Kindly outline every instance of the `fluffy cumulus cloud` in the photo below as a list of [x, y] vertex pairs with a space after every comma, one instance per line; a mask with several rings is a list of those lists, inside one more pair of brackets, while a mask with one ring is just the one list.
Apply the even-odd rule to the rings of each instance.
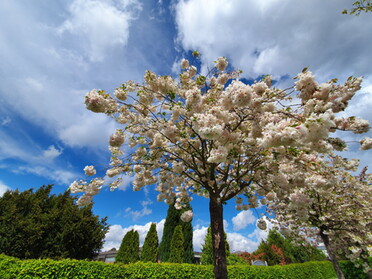
[[372, 72], [369, 63], [372, 58], [372, 54], [369, 49], [372, 42], [372, 37], [368, 35], [370, 31], [370, 17], [366, 16], [360, 17], [345, 16], [340, 13], [344, 7], [349, 7], [350, 3], [346, 0], [334, 1], [304, 1], [286, 0], [282, 1], [274, 0], [263, 1], [247, 0], [230, 1], [224, 0], [207, 0], [203, 1], [193, 0], [185, 1], [181, 0], [176, 6], [176, 17], [179, 34], [179, 41], [185, 49], [198, 50], [202, 53], [203, 61], [209, 63], [221, 55], [229, 57], [235, 66], [243, 69], [247, 76], [256, 77], [260, 74], [273, 74], [278, 76], [295, 74], [303, 68], [309, 66], [327, 77], [337, 74], [342, 76], [355, 73], [362, 75]]
[[[342, 84], [349, 76], [364, 76], [364, 81], [361, 89], [350, 103], [350, 107], [345, 111], [345, 115], [362, 117], [372, 122], [372, 116], [368, 109], [372, 103], [372, 70], [370, 63], [372, 56], [370, 49], [372, 38], [370, 34], [370, 15], [352, 16], [341, 14], [342, 10], [351, 6], [349, 0], [329, 1], [316, 0], [311, 1], [281, 0], [268, 0], [264, 1], [246, 0], [229, 1], [225, 0], [207, 0], [203, 1], [193, 0], [181, 0], [175, 6], [176, 23], [178, 30], [178, 41], [185, 50], [197, 50], [201, 53], [201, 57], [204, 69], [211, 65], [211, 61], [220, 56], [226, 56], [234, 67], [243, 69], [243, 76], [254, 79], [263, 74], [270, 74], [281, 83], [280, 87], [284, 88], [293, 85], [289, 77], [293, 77], [305, 67], [309, 66], [311, 71], [316, 75], [318, 81], [324, 82], [337, 77]], [[359, 148], [358, 141], [362, 138], [354, 135], [342, 133], [341, 137], [355, 143], [344, 156], [361, 158], [361, 164], [367, 165], [371, 163], [370, 154], [357, 152]], [[372, 132], [368, 132], [368, 136], [372, 137]]]
[[249, 224], [254, 224], [256, 220], [257, 219], [253, 216], [252, 211], [248, 210], [250, 211], [243, 211], [239, 212], [236, 216], [232, 218], [232, 221], [235, 232], [236, 231], [246, 228]]
[[10, 190], [12, 189], [1, 181], [0, 182], [0, 197], [2, 197], [5, 192], [9, 190]]
[[[144, 242], [146, 236], [149, 230], [152, 223], [150, 222], [144, 225], [135, 225], [123, 228], [121, 225], [114, 225], [110, 226], [110, 229], [105, 238], [105, 242], [102, 250], [105, 251], [115, 248], [117, 249], [119, 248], [123, 238], [126, 233], [132, 229], [138, 231], [139, 235], [140, 242], [140, 246], [142, 246]], [[158, 235], [159, 241], [160, 242], [163, 232], [164, 225], [165, 221], [165, 219], [164, 219], [157, 223], [156, 222], [156, 227]]]
[[230, 252], [241, 252], [245, 251], [248, 252], [252, 252], [256, 250], [259, 244], [259, 242], [253, 240], [241, 234], [237, 233], [227, 233], [227, 240], [230, 246]]
[[194, 230], [193, 235], [193, 243], [194, 251], [201, 251], [202, 247], [204, 243], [205, 237], [207, 233], [208, 227], [202, 226], [203, 227], [198, 227]]
[[127, 43], [129, 35], [129, 29], [130, 21], [135, 18], [135, 14], [141, 9], [141, 5], [136, 1], [131, 0], [111, 1], [83, 0], [74, 0], [69, 7], [70, 16], [65, 20], [58, 30], [61, 35], [67, 33], [79, 38], [75, 42], [86, 50], [91, 61], [102, 61], [107, 53], [113, 48], [117, 46], [122, 46]]

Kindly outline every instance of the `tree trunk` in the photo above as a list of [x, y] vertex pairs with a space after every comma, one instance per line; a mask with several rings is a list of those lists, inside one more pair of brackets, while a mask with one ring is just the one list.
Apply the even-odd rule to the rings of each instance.
[[342, 271], [338, 261], [334, 252], [330, 245], [330, 243], [328, 235], [324, 234], [324, 230], [322, 229], [320, 229], [320, 235], [322, 240], [324, 244], [331, 261], [336, 272], [338, 279], [345, 279], [345, 277]]
[[223, 214], [223, 206], [221, 202], [219, 197], [210, 196], [210, 202], [209, 206], [211, 223], [212, 242], [213, 250], [213, 254], [214, 274], [216, 279], [227, 279], [228, 277], [227, 271], [225, 242], [224, 239]]

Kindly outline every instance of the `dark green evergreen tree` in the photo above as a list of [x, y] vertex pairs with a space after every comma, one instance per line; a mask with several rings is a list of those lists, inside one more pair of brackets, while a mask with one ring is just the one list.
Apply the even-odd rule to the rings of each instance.
[[159, 254], [159, 246], [158, 235], [156, 229], [156, 224], [152, 223], [150, 228], [147, 234], [142, 248], [141, 255], [141, 261], [146, 262], [157, 262]]
[[[201, 264], [206, 265], [213, 265], [213, 254], [212, 237], [211, 228], [209, 227], [207, 231], [207, 233], [205, 237], [204, 243], [202, 247], [201, 262]], [[229, 244], [227, 240], [227, 236], [225, 232], [224, 237], [226, 250], [227, 262], [229, 262], [228, 259], [230, 255], [230, 249]]]
[[130, 262], [136, 262], [140, 260], [139, 251], [139, 247], [140, 243], [139, 239], [139, 235], [138, 231], [134, 231], [132, 238], [132, 240], [133, 242], [131, 251], [132, 255], [132, 261]]
[[193, 243], [193, 230], [191, 222], [183, 222], [180, 218], [183, 212], [188, 211], [186, 210], [191, 210], [191, 206], [188, 204], [184, 209], [178, 210], [174, 208], [174, 205], [170, 205], [168, 209], [167, 214], [166, 220], [164, 226], [163, 233], [159, 249], [160, 257], [161, 262], [167, 262], [169, 258], [170, 252], [170, 243], [176, 226], [181, 225], [184, 237], [184, 250], [185, 250], [183, 263], [192, 263], [194, 258]]
[[0, 199], [0, 253], [2, 253], [22, 259], [27, 258], [52, 258], [56, 259], [63, 258], [86, 259], [92, 259], [97, 255], [103, 244], [103, 240], [108, 229], [106, 218], [101, 219], [92, 213], [92, 204], [85, 207], [80, 207], [75, 204], [76, 198], [70, 195], [70, 191], [57, 195], [51, 195], [52, 185], [43, 186], [34, 192], [33, 189], [21, 192], [17, 190], [13, 191], [7, 191]]
[[139, 235], [137, 231], [132, 230], [127, 232], [124, 236], [117, 255], [116, 254], [115, 262], [123, 263], [126, 264], [133, 263], [139, 261]]
[[177, 225], [175, 229], [172, 237], [170, 249], [170, 255], [168, 260], [169, 262], [178, 263], [182, 263], [184, 259], [184, 238], [181, 225]]

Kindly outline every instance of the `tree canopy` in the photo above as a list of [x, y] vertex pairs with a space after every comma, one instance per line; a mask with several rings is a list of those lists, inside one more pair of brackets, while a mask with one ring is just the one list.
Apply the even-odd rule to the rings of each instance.
[[[329, 134], [339, 130], [361, 134], [370, 130], [368, 121], [355, 117], [337, 117], [337, 113], [344, 111], [351, 99], [361, 87], [362, 78], [349, 77], [344, 84], [337, 84], [338, 79], [319, 84], [312, 73], [306, 68], [296, 76], [295, 85], [284, 89], [274, 88], [272, 77], [265, 76], [249, 85], [240, 78], [241, 71], [229, 70], [227, 59], [220, 56], [215, 62], [215, 66], [203, 75], [184, 58], [181, 63], [181, 72], [178, 79], [167, 76], [159, 76], [149, 70], [144, 74], [144, 83], [129, 81], [117, 88], [112, 96], [103, 90], [93, 90], [87, 93], [85, 100], [86, 108], [97, 113], [104, 113], [116, 120], [121, 127], [114, 131], [109, 140], [112, 161], [105, 175], [117, 178], [109, 185], [114, 190], [121, 183], [123, 174], [134, 174], [133, 189], [138, 190], [147, 185], [157, 184], [158, 200], [172, 204], [176, 198], [175, 208], [181, 208], [192, 199], [192, 193], [209, 198], [209, 206], [214, 254], [214, 273], [217, 278], [227, 278], [226, 255], [224, 237], [223, 216], [223, 204], [230, 199], [236, 198], [238, 210], [258, 207], [258, 200], [263, 196], [270, 200], [274, 194], [290, 196], [290, 189], [301, 188], [309, 174], [313, 172], [313, 160], [324, 160], [323, 155], [330, 156], [346, 148], [346, 142], [337, 137], [331, 138]], [[85, 192], [78, 201], [82, 204], [90, 202], [95, 194], [99, 193], [104, 181], [96, 176], [90, 182], [74, 181], [69, 188], [74, 192]], [[362, 150], [372, 148], [372, 138], [366, 138], [360, 141]], [[90, 165], [85, 171], [87, 175], [95, 174]], [[126, 140], [130, 153], [121, 149]]]
[[35, 191], [32, 189], [21, 192], [17, 190], [13, 191], [7, 191], [0, 199], [0, 253], [23, 259], [28, 258], [54, 258], [93, 259], [102, 247], [105, 235], [109, 228], [106, 222], [107, 217], [101, 219], [92, 213], [92, 204], [84, 207], [80, 207], [76, 205], [76, 198], [70, 195], [70, 191], [57, 195], [51, 195], [52, 185], [41, 187]]

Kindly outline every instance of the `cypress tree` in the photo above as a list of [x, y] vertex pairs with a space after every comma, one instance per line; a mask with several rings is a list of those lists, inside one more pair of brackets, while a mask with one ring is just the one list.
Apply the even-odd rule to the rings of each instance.
[[127, 232], [123, 238], [122, 242], [117, 255], [116, 254], [115, 262], [125, 263], [123, 264], [133, 263], [139, 260], [139, 235], [137, 231], [132, 230]]
[[159, 247], [160, 259], [162, 262], [166, 262], [169, 260], [170, 250], [170, 245], [176, 226], [181, 225], [184, 238], [184, 258], [183, 263], [192, 263], [194, 258], [193, 243], [193, 230], [191, 222], [183, 222], [180, 217], [184, 211], [191, 210], [190, 204], [187, 204], [186, 207], [180, 210], [175, 209], [174, 204], [171, 204], [168, 209], [166, 220], [164, 226], [161, 242]]
[[140, 260], [139, 253], [139, 246], [140, 244], [139, 239], [139, 235], [138, 231], [133, 231], [132, 238], [131, 255], [132, 255], [131, 260], [130, 262], [132, 263], [136, 262]]
[[172, 238], [170, 247], [170, 251], [169, 262], [178, 263], [182, 263], [184, 259], [184, 239], [181, 225], [177, 225], [175, 229]]
[[158, 237], [156, 229], [156, 224], [152, 223], [150, 228], [147, 234], [142, 248], [141, 257], [141, 261], [146, 262], [157, 262], [158, 257], [159, 253], [159, 248]]
[[[209, 226], [206, 234], [204, 243], [202, 247], [201, 262], [201, 264], [206, 265], [213, 265], [213, 253], [212, 236], [211, 229]], [[224, 236], [226, 251], [226, 256], [229, 257], [230, 255], [230, 250], [229, 245], [227, 241], [227, 236], [225, 232]]]

